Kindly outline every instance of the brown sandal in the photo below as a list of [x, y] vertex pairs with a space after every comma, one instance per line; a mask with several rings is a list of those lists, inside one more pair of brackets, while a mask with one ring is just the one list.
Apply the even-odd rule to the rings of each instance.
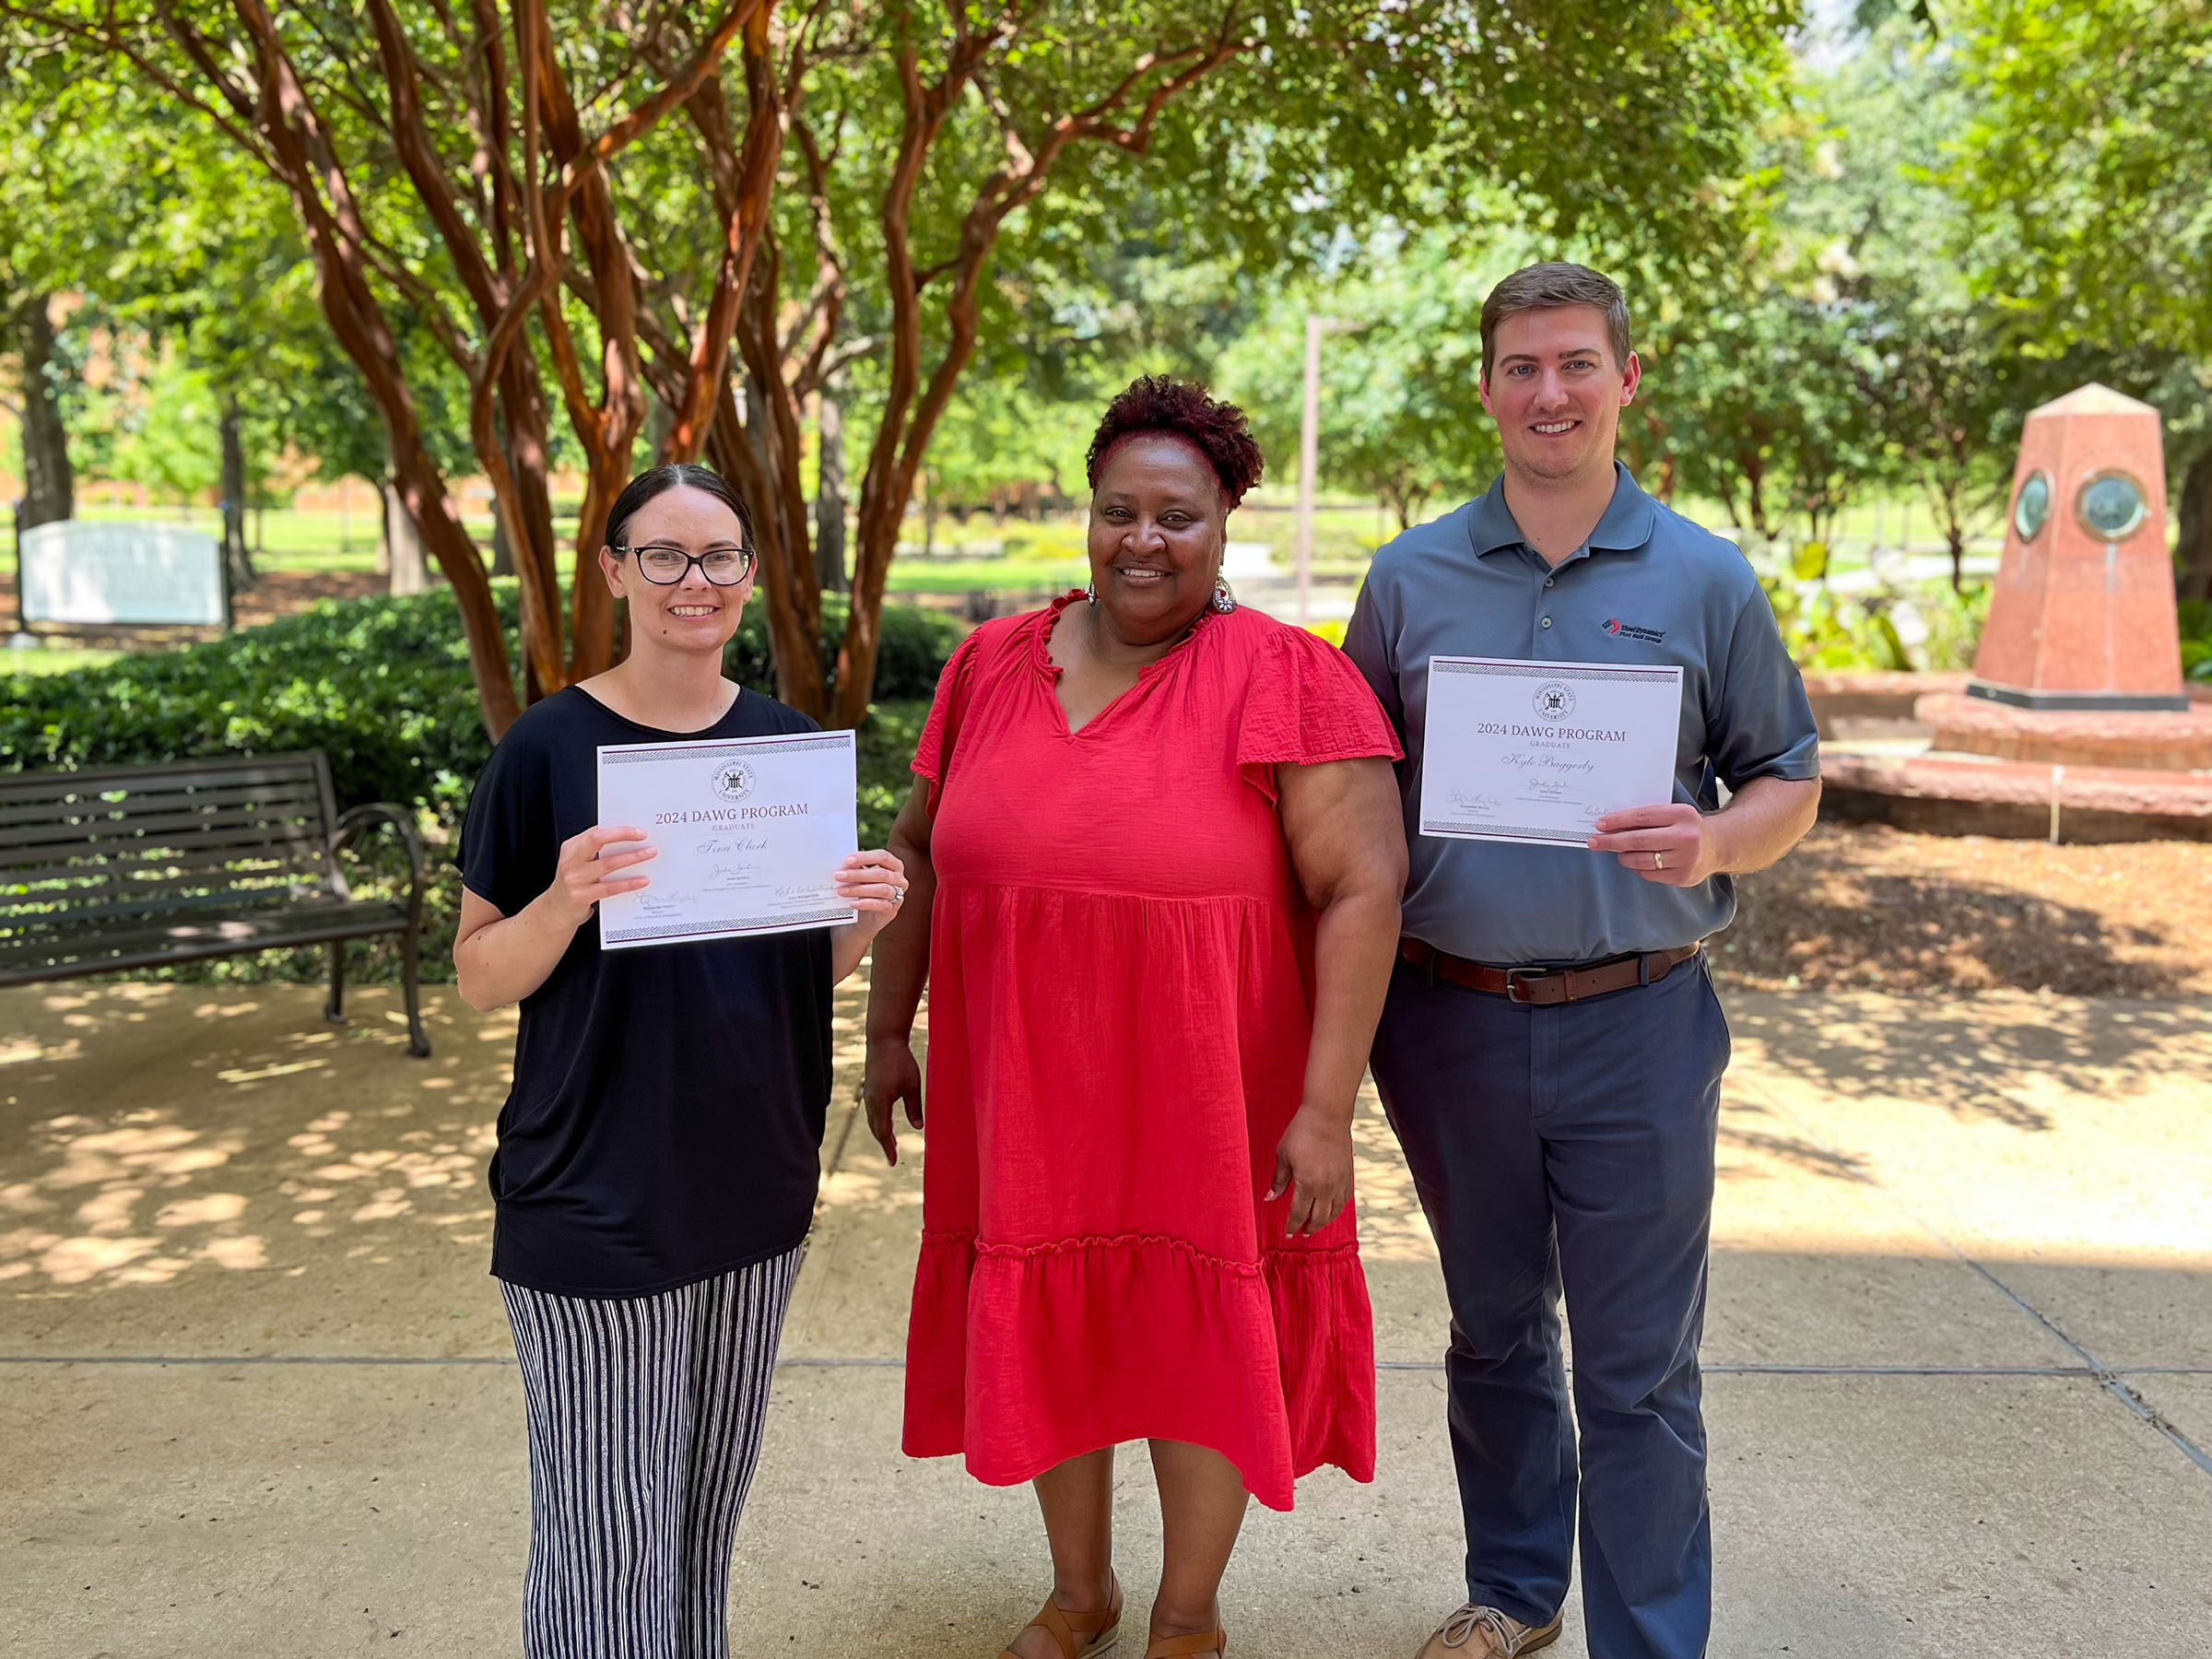
[[1191, 1659], [1197, 1655], [1216, 1653], [1226, 1659], [1227, 1648], [1226, 1631], [1218, 1630], [1182, 1637], [1154, 1639], [1147, 1647], [1144, 1659]]
[[[1042, 1629], [1054, 1639], [1065, 1659], [1089, 1659], [1112, 1647], [1118, 1639], [1118, 1628], [1123, 1608], [1123, 1594], [1116, 1575], [1112, 1580], [1109, 1604], [1103, 1610], [1072, 1611], [1063, 1609], [1049, 1596], [1039, 1615], [1024, 1629]], [[1000, 1659], [1018, 1659], [1010, 1647], [1001, 1652]]]

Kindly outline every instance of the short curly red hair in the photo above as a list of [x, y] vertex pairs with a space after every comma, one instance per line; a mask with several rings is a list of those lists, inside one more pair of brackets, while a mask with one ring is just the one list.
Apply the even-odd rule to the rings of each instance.
[[1162, 375], [1140, 377], [1111, 402], [1090, 444], [1087, 458], [1087, 479], [1095, 491], [1111, 452], [1126, 439], [1153, 433], [1180, 437], [1202, 452], [1220, 482], [1227, 506], [1233, 509], [1263, 476], [1264, 459], [1241, 408], [1209, 396], [1201, 385]]

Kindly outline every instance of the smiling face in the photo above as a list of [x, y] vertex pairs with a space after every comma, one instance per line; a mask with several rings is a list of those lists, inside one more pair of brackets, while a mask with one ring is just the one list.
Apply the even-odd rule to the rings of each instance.
[[1088, 556], [1099, 606], [1120, 640], [1140, 646], [1177, 636], [1195, 621], [1213, 593], [1224, 550], [1227, 511], [1219, 480], [1210, 464], [1194, 445], [1176, 436], [1147, 433], [1128, 438], [1112, 450], [1102, 467], [1092, 498], [1088, 535]]
[[1604, 314], [1593, 306], [1574, 305], [1515, 313], [1498, 324], [1480, 394], [1485, 408], [1497, 419], [1508, 470], [1536, 481], [1560, 482], [1610, 471], [1620, 409], [1631, 401], [1641, 376], [1641, 362], [1632, 351], [1624, 365], [1613, 361]]
[[[602, 549], [601, 563], [611, 592], [629, 600], [632, 648], [720, 653], [736, 630], [755, 578], [750, 572], [742, 582], [727, 587], [712, 584], [695, 563], [688, 567], [681, 582], [665, 586], [646, 580], [638, 569], [635, 552], [618, 558], [611, 549]], [[712, 551], [739, 552], [744, 547], [742, 527], [728, 505], [703, 490], [680, 486], [664, 490], [639, 509], [621, 531], [627, 547], [668, 547], [700, 555]]]

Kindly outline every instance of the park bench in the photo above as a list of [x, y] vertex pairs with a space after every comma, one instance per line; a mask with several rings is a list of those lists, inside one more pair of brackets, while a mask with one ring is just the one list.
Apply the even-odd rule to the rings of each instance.
[[[418, 958], [424, 870], [422, 844], [406, 811], [380, 802], [338, 813], [326, 757], [315, 751], [255, 758], [230, 757], [124, 767], [0, 774], [0, 986], [310, 945], [330, 946], [331, 986], [324, 1016], [344, 1022], [344, 943], [348, 940], [399, 933], [410, 1054], [429, 1053], [419, 1014]], [[411, 879], [405, 901], [356, 898], [339, 868], [337, 853], [359, 834], [381, 823], [395, 829], [406, 852]]]

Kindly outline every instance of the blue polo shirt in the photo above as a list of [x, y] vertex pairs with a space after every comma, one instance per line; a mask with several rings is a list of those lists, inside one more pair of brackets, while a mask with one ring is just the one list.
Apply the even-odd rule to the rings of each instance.
[[1424, 836], [1418, 831], [1429, 660], [1438, 654], [1581, 663], [1679, 665], [1684, 679], [1673, 799], [1717, 811], [1716, 780], [1733, 790], [1758, 777], [1811, 780], [1819, 776], [1817, 732], [1800, 676], [1783, 645], [1769, 603], [1740, 550], [1649, 498], [1618, 463], [1614, 498], [1586, 544], [1554, 569], [1526, 545], [1506, 502], [1502, 477], [1481, 498], [1392, 540], [1376, 554], [1344, 644], [1396, 725], [1406, 757], [1398, 769], [1412, 869], [1403, 914], [1405, 933], [1454, 955], [1498, 966], [1573, 962], [1688, 945], [1724, 928], [1735, 916], [1734, 882], [1724, 875], [1686, 889], [1645, 881], [1608, 853]]

